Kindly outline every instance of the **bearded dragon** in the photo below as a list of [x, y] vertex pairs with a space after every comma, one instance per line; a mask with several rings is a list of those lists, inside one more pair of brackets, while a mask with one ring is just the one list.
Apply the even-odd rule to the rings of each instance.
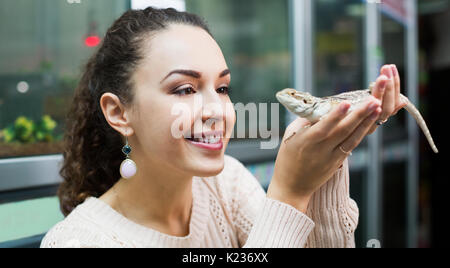
[[[338, 105], [342, 102], [345, 101], [351, 104], [349, 111], [350, 112], [356, 108], [358, 104], [363, 103], [367, 97], [371, 96], [375, 83], [372, 83], [369, 89], [352, 91], [332, 96], [320, 98], [307, 93], [288, 88], [278, 92], [275, 96], [281, 104], [286, 107], [289, 111], [298, 116], [307, 119], [312, 125], [319, 121]], [[437, 154], [438, 150], [433, 140], [429, 130], [423, 118], [417, 109], [409, 100], [406, 96], [400, 94], [400, 97], [403, 102], [408, 104], [404, 108], [413, 116], [419, 126], [422, 130], [432, 149]]]

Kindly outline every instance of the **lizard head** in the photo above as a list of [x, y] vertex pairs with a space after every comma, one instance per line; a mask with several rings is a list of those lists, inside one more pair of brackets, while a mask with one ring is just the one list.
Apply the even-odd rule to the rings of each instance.
[[277, 93], [276, 97], [280, 103], [284, 106], [291, 112], [301, 117], [305, 117], [312, 113], [314, 109], [313, 109], [316, 102], [317, 102], [317, 98], [308, 93], [304, 92], [297, 91], [294, 89], [287, 88]]

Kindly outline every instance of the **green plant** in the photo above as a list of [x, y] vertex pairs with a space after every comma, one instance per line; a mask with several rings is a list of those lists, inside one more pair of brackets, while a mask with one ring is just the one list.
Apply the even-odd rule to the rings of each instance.
[[34, 121], [24, 116], [19, 116], [15, 121], [15, 122], [1, 131], [0, 132], [0, 139], [3, 139], [6, 143], [17, 142], [23, 143], [44, 142], [50, 142], [55, 140], [53, 132], [58, 124], [48, 115], [44, 115], [38, 122], [34, 122]]

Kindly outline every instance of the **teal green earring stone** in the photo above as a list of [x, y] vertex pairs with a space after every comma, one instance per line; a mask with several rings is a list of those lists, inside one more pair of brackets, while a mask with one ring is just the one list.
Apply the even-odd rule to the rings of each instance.
[[132, 153], [131, 152], [131, 148], [127, 143], [124, 147], [123, 145], [122, 152], [126, 155], [127, 155], [128, 158], [128, 154]]

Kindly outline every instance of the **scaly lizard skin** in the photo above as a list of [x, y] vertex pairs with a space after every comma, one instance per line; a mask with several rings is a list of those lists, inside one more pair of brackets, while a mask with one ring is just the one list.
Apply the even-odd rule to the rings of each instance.
[[[350, 112], [355, 109], [358, 104], [362, 103], [370, 96], [375, 83], [371, 83], [370, 89], [352, 91], [333, 96], [320, 98], [319, 97], [315, 97], [308, 93], [297, 91], [294, 89], [285, 89], [277, 93], [276, 97], [280, 103], [284, 106], [291, 112], [299, 116], [308, 120], [313, 124], [321, 120], [321, 118], [327, 115], [331, 110], [345, 100], [351, 104], [349, 111]], [[438, 154], [438, 150], [435, 145], [429, 130], [423, 118], [417, 109], [409, 100], [406, 96], [400, 94], [401, 99], [407, 104], [404, 108], [412, 115], [422, 130], [434, 152]]]

